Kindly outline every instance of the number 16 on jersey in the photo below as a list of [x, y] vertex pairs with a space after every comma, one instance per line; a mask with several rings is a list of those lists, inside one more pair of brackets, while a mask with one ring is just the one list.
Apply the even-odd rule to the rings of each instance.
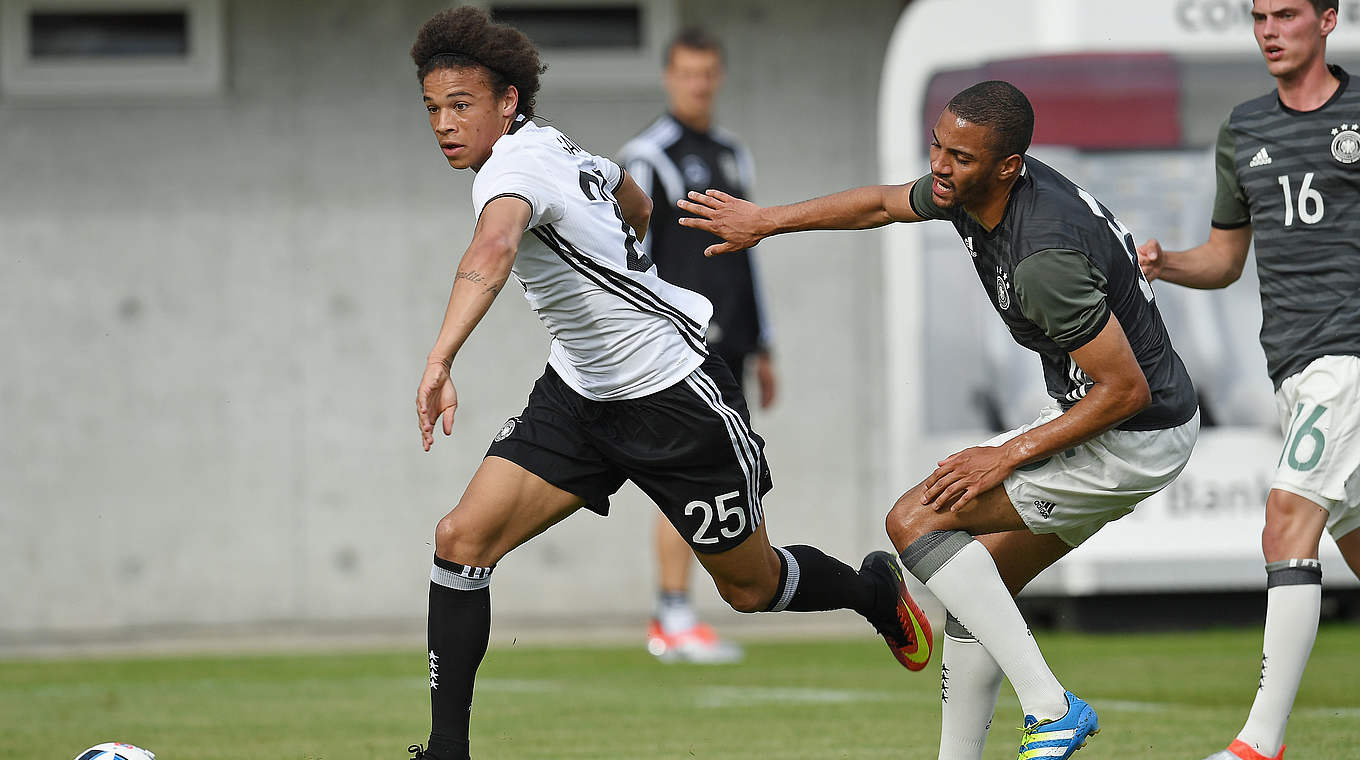
[[[1315, 173], [1307, 172], [1304, 177], [1298, 191], [1297, 207], [1299, 220], [1305, 224], [1315, 224], [1322, 220], [1324, 213], [1324, 202], [1320, 192], [1310, 187]], [[1291, 182], [1288, 175], [1281, 175], [1276, 179], [1283, 191], [1285, 207], [1285, 213], [1283, 226], [1287, 228], [1293, 226], [1295, 213], [1295, 204], [1291, 187]]]

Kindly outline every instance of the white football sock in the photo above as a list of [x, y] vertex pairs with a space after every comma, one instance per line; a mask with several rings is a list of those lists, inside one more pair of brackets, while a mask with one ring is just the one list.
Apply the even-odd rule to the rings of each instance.
[[663, 592], [658, 593], [656, 608], [656, 616], [662, 631], [668, 635], [672, 635], [687, 631], [694, 627], [698, 621], [697, 616], [690, 604], [686, 592]]
[[946, 622], [941, 664], [941, 690], [942, 712], [940, 745], [938, 760], [981, 760], [995, 710], [999, 690], [1004, 674], [989, 653], [951, 614]]
[[1049, 668], [986, 548], [962, 531], [933, 531], [914, 542], [902, 552], [903, 563], [981, 643], [1005, 673], [1015, 690], [1025, 714], [1040, 720], [1061, 718], [1068, 710], [1064, 689]]
[[1266, 757], [1275, 758], [1282, 746], [1287, 722], [1316, 636], [1320, 610], [1321, 584], [1321, 566], [1317, 559], [1295, 559], [1267, 564], [1268, 586], [1268, 605], [1264, 632], [1262, 665], [1258, 691], [1246, 722], [1238, 738]]

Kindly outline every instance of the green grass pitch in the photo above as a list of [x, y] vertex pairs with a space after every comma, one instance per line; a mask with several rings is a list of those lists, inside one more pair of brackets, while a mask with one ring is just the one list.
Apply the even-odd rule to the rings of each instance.
[[[639, 646], [550, 648], [494, 646], [481, 669], [473, 722], [473, 756], [483, 759], [816, 758], [935, 758], [938, 734], [938, 662], [916, 675], [899, 668], [879, 641], [867, 634], [860, 640], [747, 642], [747, 660], [732, 666], [666, 666], [653, 661]], [[0, 758], [63, 760], [100, 741], [121, 740], [144, 745], [164, 760], [357, 760], [407, 758], [404, 749], [429, 731], [424, 651], [395, 652], [0, 661]], [[1199, 758], [1225, 745], [1243, 721], [1256, 686], [1260, 631], [1235, 630], [1185, 634], [1115, 635], [1037, 634], [1058, 677], [1098, 708], [1104, 730], [1076, 758]], [[1360, 626], [1330, 625], [1319, 634], [1288, 732], [1289, 758], [1360, 759]], [[985, 757], [1014, 759], [1020, 708], [1005, 685]]]

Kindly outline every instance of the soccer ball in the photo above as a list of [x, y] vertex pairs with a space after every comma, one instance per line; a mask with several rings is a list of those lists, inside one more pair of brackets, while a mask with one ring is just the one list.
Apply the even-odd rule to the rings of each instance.
[[74, 760], [155, 760], [155, 753], [138, 747], [134, 745], [120, 742], [106, 742], [90, 748], [77, 756]]

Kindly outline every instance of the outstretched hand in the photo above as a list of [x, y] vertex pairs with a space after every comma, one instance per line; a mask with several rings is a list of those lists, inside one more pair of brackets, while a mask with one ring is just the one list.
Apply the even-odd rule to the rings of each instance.
[[750, 202], [718, 190], [710, 189], [703, 193], [692, 191], [688, 193], [688, 200], [682, 199], [677, 201], [677, 207], [696, 216], [679, 218], [680, 225], [703, 230], [722, 238], [725, 242], [712, 245], [705, 249], [704, 255], [709, 257], [747, 249], [754, 246], [767, 235], [760, 232], [763, 221], [761, 217], [762, 208]]
[[1155, 239], [1149, 239], [1137, 247], [1138, 264], [1142, 270], [1145, 279], [1150, 282], [1159, 278], [1162, 272], [1163, 258], [1163, 250], [1159, 242]]
[[416, 403], [424, 450], [429, 451], [433, 443], [435, 421], [443, 414], [443, 431], [446, 436], [451, 435], [454, 418], [458, 402], [456, 390], [451, 380], [448, 367], [441, 362], [434, 361], [428, 363], [418, 389]]

